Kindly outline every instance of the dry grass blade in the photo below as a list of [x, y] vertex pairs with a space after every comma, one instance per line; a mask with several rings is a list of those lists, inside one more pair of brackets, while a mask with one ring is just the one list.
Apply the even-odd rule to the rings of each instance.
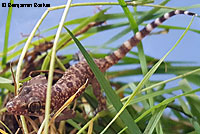
[[12, 64], [11, 66], [12, 63], [10, 63], [10, 67], [12, 76], [13, 78], [15, 90], [14, 94], [16, 97], [17, 93], [17, 87], [15, 78], [14, 73], [12, 68]]
[[37, 125], [30, 117], [27, 116], [25, 117], [28, 122], [30, 123], [33, 128], [35, 132], [38, 132], [38, 128], [39, 129]]
[[68, 104], [72, 104], [71, 103], [75, 98], [78, 93], [85, 89], [88, 83], [88, 78], [85, 83], [83, 83], [85, 84], [81, 86], [74, 95], [69, 98], [65, 103], [54, 115], [51, 120], [49, 124], [51, 124], [56, 118], [56, 116], [57, 118], [59, 114], [61, 114], [66, 107], [70, 105]]
[[[1, 124], [8, 130], [10, 134], [13, 134], [11, 130], [0, 120], [0, 124]], [[6, 132], [1, 129], [0, 128], [0, 133], [4, 134], [8, 134]]]
[[92, 134], [93, 130], [93, 120], [92, 120], [89, 125], [88, 134]]
[[41, 134], [45, 124], [46, 120], [45, 118], [40, 126], [39, 130], [38, 130], [37, 134]]
[[0, 133], [5, 134], [9, 134], [7, 133], [1, 129], [0, 128]]

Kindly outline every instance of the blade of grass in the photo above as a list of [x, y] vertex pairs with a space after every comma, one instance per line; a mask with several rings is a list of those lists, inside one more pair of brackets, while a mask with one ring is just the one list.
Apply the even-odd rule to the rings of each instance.
[[4, 131], [4, 130], [0, 129], [0, 133], [5, 134], [9, 134]]
[[49, 126], [49, 119], [51, 99], [51, 92], [53, 77], [54, 67], [56, 54], [56, 50], [59, 38], [64, 24], [64, 22], [68, 13], [72, 0], [68, 0], [65, 8], [60, 22], [59, 25], [56, 35], [53, 45], [51, 56], [50, 66], [48, 78], [48, 83], [46, 95], [45, 113], [45, 119], [46, 119], [44, 131], [45, 134], [48, 134]]
[[88, 83], [88, 78], [85, 83], [83, 84], [85, 85], [83, 85], [77, 90], [75, 94], [68, 99], [63, 105], [61, 108], [60, 107], [58, 111], [56, 111], [56, 112], [52, 118], [49, 124], [53, 122], [59, 115], [59, 114], [63, 112], [64, 109], [72, 103], [78, 93], [82, 92], [82, 90], [86, 88], [86, 86]]
[[[107, 96], [109, 100], [113, 105], [114, 107], [117, 111], [123, 106], [119, 98], [113, 90], [111, 86], [108, 81], [107, 81], [102, 73], [87, 52], [81, 44], [71, 32], [71, 31], [66, 28], [65, 28], [73, 39], [80, 50], [88, 63], [91, 69], [95, 75], [101, 87], [102, 88], [104, 89]], [[120, 116], [123, 121], [128, 128], [131, 133], [139, 134], [141, 133], [137, 125], [134, 123], [132, 118], [126, 109], [124, 111]]]
[[58, 66], [61, 70], [66, 71], [66, 67], [65, 69], [64, 63], [63, 65], [61, 61], [56, 55], [56, 62]]
[[[10, 26], [12, 14], [12, 7], [13, 6], [9, 7], [7, 18], [6, 25], [5, 33], [4, 46], [3, 52], [2, 63], [2, 67], [4, 67], [6, 65], [7, 59], [8, 46], [8, 42], [9, 36]], [[15, 1], [11, 0], [10, 1], [10, 3], [13, 3]]]
[[45, 125], [46, 120], [45, 118], [40, 126], [39, 130], [38, 130], [37, 134], [42, 134], [42, 131]]
[[[124, 12], [124, 13], [127, 17], [129, 21], [131, 29], [134, 35], [139, 31], [137, 22], [136, 21], [133, 17], [128, 7], [127, 6], [126, 2], [123, 0], [118, 0], [118, 1]], [[144, 53], [143, 47], [141, 41], [137, 44], [138, 53], [141, 67], [143, 75], [145, 75], [146, 74], [148, 70], [147, 69], [146, 59]], [[143, 101], [142, 103], [145, 109], [147, 109], [149, 106], [150, 105], [146, 102], [148, 101]]]
[[[140, 102], [146, 99], [151, 98], [165, 94], [169, 94], [173, 92], [174, 91], [181, 90], [182, 87], [180, 86], [176, 86], [178, 87], [175, 87], [163, 90], [154, 92], [144, 95], [138, 97], [133, 99], [130, 103], [129, 105], [135, 104]], [[125, 98], [121, 99], [123, 100], [124, 103]]]
[[187, 105], [184, 101], [185, 100], [183, 100], [180, 98], [178, 98], [179, 102], [180, 102], [181, 106], [183, 109], [183, 111], [190, 115], [192, 115], [193, 118], [189, 118], [189, 120], [194, 128], [197, 134], [200, 134], [200, 126], [198, 122], [197, 123], [197, 119], [196, 121], [194, 117], [192, 114]]
[[116, 134], [123, 134], [123, 133], [127, 128], [126, 127], [124, 128], [119, 132]]
[[[10, 134], [13, 134], [11, 130], [0, 120], [0, 124], [1, 124], [7, 129]], [[0, 132], [4, 134], [3, 132], [5, 131], [0, 131]], [[6, 132], [5, 134], [7, 134]]]
[[0, 83], [0, 88], [3, 89], [3, 88], [7, 89], [12, 92], [16, 91], [15, 90], [15, 88], [12, 84], [6, 83]]
[[[83, 128], [78, 125], [80, 124], [78, 124], [74, 121], [71, 119], [67, 120], [66, 122], [78, 130], [82, 129]], [[86, 131], [81, 132], [84, 134], [86, 134]]]
[[156, 109], [148, 123], [147, 127], [146, 127], [144, 132], [142, 133], [145, 134], [149, 134], [153, 133], [153, 131], [157, 125], [157, 124], [159, 121], [167, 105], [164, 105]]
[[[185, 30], [187, 28], [183, 27], [176, 26], [166, 25], [159, 25], [158, 28], [169, 29], [181, 30]], [[199, 34], [200, 32], [200, 30], [194, 29], [190, 29], [188, 30]]]
[[164, 134], [163, 129], [161, 123], [162, 122], [158, 122], [158, 125], [156, 127], [156, 133], [160, 134]]
[[[127, 69], [128, 70], [117, 71], [107, 72], [107, 74], [109, 78], [120, 77], [127, 76], [140, 75], [141, 73], [141, 69], [139, 68], [135, 69], [131, 69], [133, 70]], [[180, 74], [187, 73], [187, 72], [192, 70], [197, 69], [200, 67], [198, 66], [185, 66], [187, 67], [181, 66], [171, 66], [167, 67], [167, 73], [170, 74], [174, 74], [178, 75]], [[166, 67], [161, 65], [157, 71], [156, 70], [155, 74], [166, 74]], [[199, 76], [198, 72], [197, 75], [198, 76]], [[198, 83], [195, 84], [199, 85]]]
[[[186, 96], [187, 103], [189, 104], [190, 108], [190, 110], [193, 116], [197, 118], [196, 119], [199, 123], [200, 119], [199, 115], [200, 113], [200, 107], [199, 105], [200, 101], [199, 96], [195, 94], [191, 94], [191, 95]], [[184, 87], [182, 88], [184, 92], [189, 91], [193, 90], [192, 89], [189, 84], [187, 80], [181, 80], [183, 81], [179, 82], [179, 86], [180, 85]]]

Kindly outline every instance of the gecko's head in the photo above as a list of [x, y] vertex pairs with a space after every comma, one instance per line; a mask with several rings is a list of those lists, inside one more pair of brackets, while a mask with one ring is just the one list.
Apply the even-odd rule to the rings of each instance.
[[7, 103], [6, 107], [9, 113], [15, 114], [17, 115], [21, 115], [36, 116], [43, 115], [44, 113], [44, 109], [45, 105], [44, 100], [45, 102], [45, 95], [46, 85], [38, 84], [31, 84], [33, 85], [23, 86], [21, 89], [18, 95], [16, 96]]
[[23, 84], [19, 91], [19, 94], [9, 101], [6, 106], [8, 112], [13, 114], [20, 115], [38, 116], [44, 114], [45, 100], [46, 89], [47, 87], [47, 82], [46, 77], [42, 75], [39, 75], [24, 83]]

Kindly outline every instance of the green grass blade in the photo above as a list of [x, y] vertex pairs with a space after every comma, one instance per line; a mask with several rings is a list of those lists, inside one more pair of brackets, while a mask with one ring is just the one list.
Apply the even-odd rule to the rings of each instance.
[[158, 122], [158, 125], [156, 127], [156, 133], [159, 134], [164, 134], [163, 129], [161, 123], [162, 122]]
[[[200, 116], [199, 118], [200, 112], [200, 107], [199, 105], [200, 101], [199, 96], [195, 94], [193, 94], [186, 96], [187, 103], [190, 105], [191, 114], [195, 117], [198, 122], [200, 122]], [[188, 80], [182, 80], [182, 81], [178, 83], [182, 86], [184, 87], [182, 88], [184, 92], [191, 91], [192, 89], [187, 81]]]
[[[66, 121], [68, 123], [72, 126], [78, 130], [82, 129], [81, 128], [80, 125], [76, 123], [76, 122], [71, 119], [70, 119]], [[84, 134], [86, 134], [86, 131], [83, 131]]]
[[[109, 100], [113, 105], [116, 110], [119, 111], [119, 109], [123, 106], [119, 98], [120, 97], [116, 95], [108, 81], [107, 81], [102, 73], [98, 68], [91, 57], [89, 55], [82, 45], [81, 44], [70, 31], [66, 28], [70, 35], [73, 39], [82, 53], [89, 65], [91, 69], [95, 75], [99, 83], [104, 90]], [[141, 133], [138, 127], [133, 121], [132, 117], [130, 115], [127, 110], [123, 110], [125, 111], [120, 116], [123, 121], [128, 128], [130, 132], [134, 134], [134, 133], [137, 134]]]
[[[8, 44], [9, 35], [10, 27], [11, 20], [12, 14], [12, 7], [13, 6], [9, 7], [7, 18], [6, 25], [5, 35], [4, 44], [3, 54], [2, 61], [2, 66], [4, 67], [5, 64], [6, 66], [7, 58]], [[10, 3], [13, 3], [15, 1], [11, 0], [10, 1]]]
[[[174, 91], [180, 90], [181, 88], [181, 86], [176, 86], [178, 87], [174, 87], [172, 88], [159, 91], [149, 93], [145, 95], [143, 95], [139, 97], [135, 98], [132, 100], [131, 101], [129, 105], [135, 104], [145, 100], [151, 98], [165, 94], [168, 94], [173, 92]], [[128, 99], [126, 98], [121, 99], [123, 100], [124, 103], [125, 99]]]
[[[139, 31], [138, 25], [136, 21], [133, 17], [131, 13], [124, 0], [118, 0], [118, 1], [122, 8], [129, 21], [131, 29], [134, 35], [135, 34]], [[137, 46], [139, 58], [140, 62], [143, 75], [145, 75], [147, 72], [148, 71], [147, 68], [146, 60], [143, 48], [141, 41], [140, 42]], [[144, 107], [145, 107], [146, 110], [149, 106], [149, 105], [145, 100], [144, 102], [142, 102]]]
[[[187, 105], [184, 101], [183, 99], [179, 98], [178, 97], [179, 103], [180, 101], [181, 107], [182, 107], [184, 112], [188, 114], [193, 116], [194, 117], [190, 111]], [[189, 118], [189, 120], [193, 126], [195, 130], [197, 133], [198, 134], [200, 134], [200, 126], [198, 122], [196, 122], [198, 121], [193, 118]]]
[[166, 107], [166, 105], [164, 105], [156, 109], [148, 123], [147, 127], [146, 127], [144, 132], [142, 133], [145, 134], [149, 134], [153, 133], [153, 131], [157, 125], [157, 124], [159, 121]]
[[[159, 26], [157, 27], [159, 28], [168, 29], [172, 29], [175, 30], [173, 29], [178, 30], [185, 30], [187, 28], [183, 27], [175, 26], [165, 25], [161, 25]], [[200, 34], [200, 30], [194, 29], [190, 29], [188, 30], [199, 34]]]
[[71, 5], [72, 0], [68, 0], [70, 1], [67, 1], [66, 6], [63, 13], [60, 21], [59, 26], [57, 30], [56, 36], [54, 41], [51, 55], [50, 68], [49, 67], [48, 82], [46, 96], [45, 113], [45, 118], [46, 120], [44, 129], [44, 133], [47, 134], [48, 134], [49, 128], [50, 109], [51, 99], [51, 91], [53, 80], [54, 64], [55, 64], [56, 50], [57, 46], [60, 36], [64, 23], [65, 20], [68, 13], [69, 9]]
[[12, 80], [4, 78], [5, 77], [0, 77], [0, 88], [3, 89], [4, 88], [10, 90], [8, 91], [14, 92], [14, 86], [12, 84]]

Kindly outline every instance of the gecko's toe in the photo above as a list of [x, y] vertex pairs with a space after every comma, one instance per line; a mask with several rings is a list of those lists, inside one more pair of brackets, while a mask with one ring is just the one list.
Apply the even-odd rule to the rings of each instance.
[[106, 105], [99, 105], [97, 109], [96, 107], [96, 111], [95, 109], [94, 114], [95, 115], [100, 112], [104, 110], [108, 110], [107, 109]]

